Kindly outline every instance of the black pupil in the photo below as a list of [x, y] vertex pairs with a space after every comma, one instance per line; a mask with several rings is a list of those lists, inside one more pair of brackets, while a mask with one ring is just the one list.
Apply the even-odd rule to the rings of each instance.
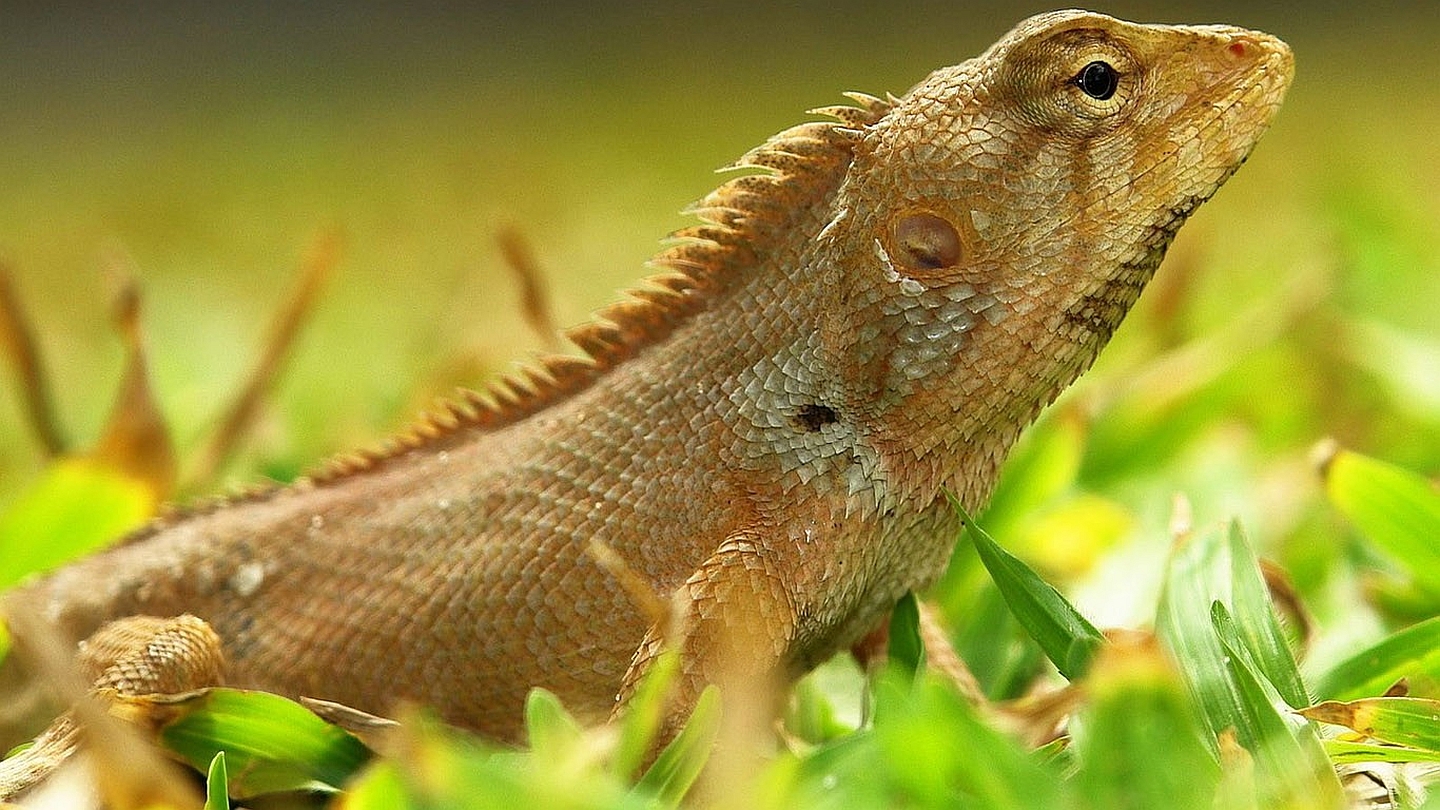
[[1107, 63], [1102, 61], [1094, 61], [1085, 66], [1075, 80], [1077, 85], [1088, 95], [1094, 99], [1103, 101], [1112, 98], [1117, 88], [1119, 75], [1115, 69]]

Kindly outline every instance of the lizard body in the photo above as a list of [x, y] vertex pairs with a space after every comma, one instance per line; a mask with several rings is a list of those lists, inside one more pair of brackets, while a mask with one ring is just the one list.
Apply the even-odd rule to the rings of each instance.
[[195, 614], [222, 638], [231, 684], [332, 700], [380, 713], [402, 698], [434, 706], [449, 720], [503, 740], [517, 737], [525, 692], [546, 686], [584, 718], [603, 719], [646, 670], [666, 636], [590, 549], [599, 543], [677, 610], [681, 705], [719, 677], [726, 651], [748, 673], [787, 682], [871, 629], [906, 591], [923, 589], [944, 569], [958, 524], [942, 493], [948, 487], [973, 511], [987, 499], [999, 466], [1022, 428], [1092, 362], [1154, 271], [1176, 229], [1243, 161], [1277, 110], [1294, 68], [1288, 47], [1268, 35], [1226, 27], [1139, 26], [1080, 11], [1030, 18], [977, 58], [933, 73], [903, 96], [820, 111], [836, 119], [790, 128], [738, 161], [752, 173], [729, 181], [696, 205], [702, 223], [682, 232], [653, 262], [662, 274], [569, 335], [586, 356], [548, 358], [516, 379], [435, 415], [391, 451], [342, 464], [336, 473], [160, 522], [115, 547], [22, 588], [18, 596], [79, 639], [119, 616]]

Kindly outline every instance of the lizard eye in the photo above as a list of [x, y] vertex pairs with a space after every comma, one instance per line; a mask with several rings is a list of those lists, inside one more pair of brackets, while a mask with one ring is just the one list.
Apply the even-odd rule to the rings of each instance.
[[1087, 95], [1096, 100], [1103, 101], [1109, 100], [1115, 94], [1119, 80], [1119, 73], [1109, 63], [1097, 60], [1089, 63], [1071, 80]]
[[914, 271], [932, 271], [952, 267], [959, 263], [962, 253], [961, 238], [954, 225], [939, 216], [926, 212], [914, 212], [899, 216], [892, 225], [893, 243], [898, 250], [897, 260], [908, 269]]

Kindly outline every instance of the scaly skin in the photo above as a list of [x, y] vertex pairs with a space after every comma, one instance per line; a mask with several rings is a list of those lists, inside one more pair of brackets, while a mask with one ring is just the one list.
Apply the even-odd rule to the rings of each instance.
[[451, 721], [501, 739], [516, 739], [525, 692], [543, 685], [585, 718], [605, 718], [660, 650], [663, 630], [587, 547], [599, 542], [676, 611], [675, 639], [681, 652], [680, 712], [706, 683], [731, 675], [789, 681], [875, 626], [904, 592], [926, 588], [943, 569], [958, 529], [944, 487], [974, 511], [988, 498], [998, 467], [1021, 430], [1093, 361], [1155, 270], [1177, 227], [1241, 164], [1273, 117], [1293, 73], [1289, 48], [1270, 36], [1233, 28], [1140, 26], [1085, 12], [1059, 12], [1028, 19], [979, 57], [931, 74], [898, 100], [855, 97], [859, 106], [824, 110], [839, 123], [810, 123], [780, 134], [739, 161], [762, 172], [728, 182], [696, 206], [702, 222], [657, 258], [655, 282], [570, 334], [590, 357], [548, 360], [524, 379], [434, 417], [387, 454], [342, 463], [336, 474], [159, 523], [118, 547], [55, 573], [18, 594], [78, 639], [119, 616], [196, 614], [222, 638], [232, 684], [329, 699], [383, 714], [400, 698], [432, 705]]

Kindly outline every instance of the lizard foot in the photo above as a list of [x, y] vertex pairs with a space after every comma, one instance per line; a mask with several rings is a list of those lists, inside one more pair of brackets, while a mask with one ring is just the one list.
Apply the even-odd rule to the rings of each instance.
[[[74, 706], [37, 737], [34, 744], [0, 763], [0, 802], [12, 800], [27, 793], [44, 782], [79, 751], [82, 737], [91, 739], [90, 747], [100, 747], [95, 740], [100, 727], [115, 724], [108, 714], [126, 714], [113, 709], [123, 706], [128, 698], [160, 694], [175, 694], [221, 683], [224, 665], [219, 638], [206, 622], [190, 615], [168, 618], [133, 616], [107, 624], [79, 645], [72, 668], [67, 668], [44, 650], [32, 650], [41, 671], [52, 670], [50, 679]], [[74, 671], [91, 684], [87, 690], [72, 684]], [[96, 750], [95, 764], [103, 768], [107, 754]], [[133, 770], [122, 763], [114, 769], [122, 772]]]

